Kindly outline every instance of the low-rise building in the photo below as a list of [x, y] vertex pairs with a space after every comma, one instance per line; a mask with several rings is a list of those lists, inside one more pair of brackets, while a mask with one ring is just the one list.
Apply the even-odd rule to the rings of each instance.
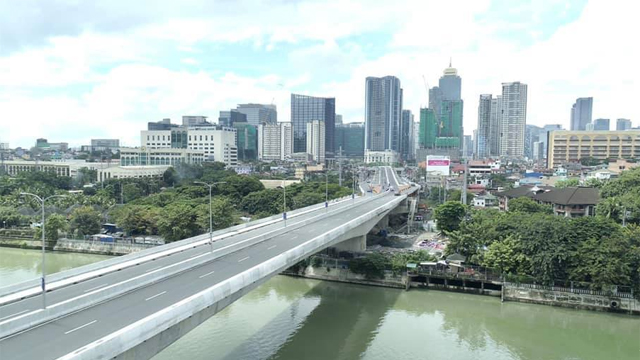
[[207, 157], [203, 150], [197, 150], [174, 148], [160, 148], [156, 149], [143, 147], [137, 148], [122, 147], [120, 150], [120, 166], [142, 166], [165, 165], [175, 165], [180, 163], [197, 164], [203, 163]]
[[509, 209], [508, 204], [510, 199], [522, 197], [528, 197], [537, 202], [543, 204], [548, 204], [552, 206], [554, 214], [558, 216], [572, 217], [595, 216], [595, 208], [600, 199], [599, 192], [597, 188], [579, 186], [575, 187], [558, 188], [541, 186], [522, 186], [517, 188], [500, 192], [495, 194], [499, 200], [498, 202], [500, 210], [505, 211]]
[[137, 178], [158, 178], [162, 177], [164, 173], [170, 166], [166, 165], [154, 165], [152, 166], [124, 166], [112, 167], [104, 169], [98, 169], [97, 172], [98, 181], [100, 182], [112, 179]]
[[43, 161], [24, 161], [13, 160], [9, 161], [4, 161], [2, 164], [5, 173], [11, 176], [14, 176], [22, 172], [37, 171], [41, 171], [52, 172], [59, 176], [71, 176], [70, 166], [68, 163]]
[[482, 208], [495, 207], [498, 205], [498, 198], [495, 196], [490, 194], [486, 194], [484, 195], [479, 195], [474, 197], [473, 200], [473, 206]]
[[615, 173], [619, 174], [623, 171], [631, 169], [640, 166], [640, 163], [630, 162], [624, 159], [616, 159], [615, 161], [609, 162], [608, 166], [608, 170]]
[[549, 132], [548, 138], [547, 159], [549, 168], [555, 168], [561, 165], [569, 163], [576, 163], [585, 158], [593, 158], [599, 160], [604, 160], [612, 158], [621, 159], [640, 158], [640, 130], [612, 131], [577, 131], [557, 130]]
[[390, 165], [398, 162], [398, 156], [397, 152], [393, 150], [377, 151], [369, 150], [365, 150], [365, 163], [369, 164], [370, 163], [375, 163], [390, 164]]

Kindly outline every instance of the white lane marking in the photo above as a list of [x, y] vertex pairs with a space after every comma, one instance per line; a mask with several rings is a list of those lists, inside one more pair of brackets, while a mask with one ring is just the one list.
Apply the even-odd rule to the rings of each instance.
[[[105, 268], [100, 268], [81, 274], [47, 284], [47, 289], [52, 290], [79, 282], [94, 278], [104, 274], [108, 274], [117, 270], [126, 268], [174, 254], [193, 247], [208, 244], [209, 241], [208, 234], [202, 234], [188, 239], [197, 239], [202, 238], [206, 240], [197, 241], [178, 247], [121, 263], [115, 264]], [[37, 286], [3, 296], [0, 297], [0, 304], [9, 303], [20, 299], [26, 297], [37, 295], [41, 292], [40, 286]], [[214, 241], [221, 240], [234, 236], [279, 223], [283, 219], [279, 219], [251, 226], [241, 229], [230, 231], [224, 234], [214, 237]], [[323, 203], [316, 207], [288, 216], [289, 219], [302, 216], [325, 208]], [[349, 198], [339, 201], [334, 205], [348, 205]], [[12, 286], [0, 287], [3, 290]]]
[[199, 278], [203, 278], [214, 273], [214, 271], [210, 271], [212, 272], [209, 272], [200, 276], [199, 277]]
[[276, 247], [278, 245], [274, 245], [270, 247], [266, 250], [270, 250]]
[[290, 238], [292, 240], [299, 238], [298, 237], [298, 235], [295, 235]]
[[64, 333], [66, 335], [83, 328], [87, 326], [91, 325], [97, 322], [97, 320], [94, 320], [90, 322], [68, 331]]
[[144, 273], [147, 273], [158, 269], [162, 267], [163, 266], [158, 266], [154, 267], [145, 271]]
[[145, 299], [145, 301], [148, 301], [162, 295], [166, 293], [168, 291], [164, 291], [160, 293], [152, 296], [148, 298]]
[[86, 293], [108, 285], [110, 284], [106, 283], [105, 284], [99, 285], [95, 287], [88, 289], [82, 292]]
[[249, 256], [246, 257], [239, 260], [237, 261], [240, 262], [241, 262], [250, 258]]
[[12, 315], [5, 316], [1, 318], [0, 319], [0, 320], [8, 318], [22, 314], [30, 310], [28, 309], [21, 311], [17, 313], [12, 314]]

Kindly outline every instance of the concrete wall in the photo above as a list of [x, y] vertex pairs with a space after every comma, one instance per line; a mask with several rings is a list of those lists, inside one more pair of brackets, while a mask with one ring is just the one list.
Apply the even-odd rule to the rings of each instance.
[[96, 241], [82, 241], [66, 239], [59, 239], [54, 248], [55, 251], [64, 251], [99, 254], [112, 255], [122, 255], [129, 254], [144, 250], [153, 247], [154, 245], [129, 243], [130, 244], [116, 242], [112, 243]]
[[[590, 310], [614, 312], [621, 312], [640, 315], [640, 302], [634, 299], [583, 294], [579, 294], [571, 293], [519, 287], [512, 285], [504, 285], [503, 301], [514, 301], [540, 304]], [[616, 303], [615, 307], [612, 306], [612, 302]]]
[[[21, 248], [30, 249], [42, 249], [42, 240], [26, 239], [0, 239], [0, 246], [3, 247]], [[56, 242], [54, 241], [45, 241], [45, 247], [49, 250], [53, 248]]]
[[353, 273], [349, 269], [335, 268], [331, 268], [327, 271], [327, 267], [317, 267], [309, 266], [299, 273], [286, 273], [286, 275], [299, 276], [307, 278], [329, 281], [333, 281], [365, 285], [374, 286], [390, 287], [394, 288], [405, 289], [405, 284], [406, 278], [403, 276], [397, 276], [390, 273], [387, 273], [383, 279], [376, 279], [372, 280], [368, 279], [363, 275]]

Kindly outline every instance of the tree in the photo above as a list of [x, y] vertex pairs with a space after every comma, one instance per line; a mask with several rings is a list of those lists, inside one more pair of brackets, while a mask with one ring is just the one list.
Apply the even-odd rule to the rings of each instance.
[[129, 184], [124, 184], [122, 191], [123, 191], [124, 202], [129, 202], [137, 199], [143, 196], [143, 194], [140, 188], [134, 183], [127, 183]]
[[16, 208], [5, 206], [0, 206], [0, 226], [12, 227], [13, 226], [19, 226], [24, 223], [29, 219], [27, 217], [22, 215], [18, 212]]
[[387, 257], [379, 253], [369, 253], [363, 257], [352, 259], [349, 263], [349, 269], [354, 273], [364, 275], [367, 279], [384, 278], [384, 271], [392, 265]]
[[560, 180], [555, 183], [555, 187], [558, 188], [574, 187], [579, 185], [580, 183], [579, 179], [577, 178], [569, 178], [571, 179], [561, 180]]
[[442, 232], [449, 232], [454, 231], [459, 229], [460, 223], [465, 215], [466, 211], [466, 207], [458, 201], [447, 201], [447, 202], [439, 206], [435, 210], [435, 217], [437, 224], [438, 229]]
[[532, 199], [528, 197], [521, 197], [519, 198], [511, 199], [508, 203], [509, 212], [535, 213], [540, 213], [553, 214], [552, 206], [548, 205], [539, 204]]
[[600, 188], [604, 185], [605, 181], [594, 178], [590, 178], [585, 181], [585, 186]]
[[325, 198], [324, 194], [304, 192], [306, 193], [301, 193], [293, 197], [293, 208], [295, 209], [302, 208], [316, 204], [325, 202]]
[[[212, 198], [211, 215], [212, 213], [213, 230], [223, 229], [233, 225], [235, 223], [234, 208], [232, 203], [225, 197]], [[209, 204], [207, 203], [198, 206], [197, 213], [198, 211], [198, 226], [208, 232], [209, 226]]]
[[101, 218], [100, 214], [91, 207], [87, 206], [82, 206], [74, 209], [70, 216], [70, 224], [69, 222], [70, 230], [73, 232], [77, 230], [79, 236], [95, 234], [99, 232], [101, 227]]
[[204, 231], [199, 220], [198, 211], [193, 205], [186, 202], [179, 202], [170, 204], [161, 210], [157, 223], [160, 235], [168, 242], [180, 240], [200, 234]]
[[[57, 214], [51, 214], [46, 218], [45, 223], [45, 236], [46, 240], [54, 241], [59, 239], [59, 233], [65, 231], [68, 225], [63, 215]], [[36, 231], [34, 235], [34, 239], [39, 240], [42, 236], [42, 231], [40, 226]]]
[[492, 243], [484, 254], [483, 259], [483, 265], [487, 267], [494, 268], [504, 273], [508, 273], [512, 274], [519, 273], [524, 273], [529, 266], [527, 257], [523, 254], [519, 237], [513, 235], [509, 235], [503, 240]]
[[595, 238], [588, 239], [581, 244], [576, 253], [577, 263], [570, 273], [570, 278], [573, 280], [591, 282], [593, 287], [605, 290], [607, 286], [618, 284], [625, 284], [629, 283], [631, 273], [631, 269], [625, 257], [630, 245], [627, 238], [618, 233], [600, 240]]
[[[266, 213], [273, 215], [282, 212], [283, 202], [283, 191], [278, 189], [270, 189], [250, 193], [242, 199], [241, 206], [242, 210], [243, 210], [250, 214]], [[292, 202], [291, 195], [287, 194], [287, 207], [290, 208]]]
[[126, 231], [130, 235], [151, 235], [158, 234], [158, 220], [160, 216], [160, 208], [147, 205], [126, 205], [121, 208], [116, 209], [112, 211], [112, 215], [114, 218], [116, 223]]
[[596, 166], [602, 163], [602, 161], [592, 157], [584, 157], [580, 159], [580, 163], [584, 166]]

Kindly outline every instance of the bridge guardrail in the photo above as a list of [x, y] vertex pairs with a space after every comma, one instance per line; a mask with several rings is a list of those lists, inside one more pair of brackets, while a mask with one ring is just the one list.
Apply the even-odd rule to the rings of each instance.
[[[229, 254], [259, 243], [286, 232], [306, 226], [316, 220], [312, 218], [304, 220], [294, 225], [278, 229], [276, 231], [258, 236], [255, 240], [248, 244], [240, 243], [231, 244], [221, 249], [214, 250], [214, 256], [209, 258], [210, 253], [205, 253], [202, 260], [192, 263], [187, 259], [182, 261], [186, 266], [181, 266], [170, 272], [160, 271], [167, 267], [159, 269], [149, 274], [138, 275], [145, 280], [136, 283], [127, 281], [105, 288], [101, 288], [89, 293], [62, 302], [62, 305], [56, 304], [40, 311], [33, 312], [0, 322], [0, 339], [30, 328], [65, 316], [71, 313], [82, 310], [121, 296], [125, 294], [177, 275], [183, 272], [188, 271]], [[347, 205], [326, 215], [336, 215], [351, 208]], [[95, 293], [100, 295], [94, 296], [89, 296]]]
[[[192, 243], [208, 239], [208, 232], [200, 235], [163, 245], [106, 260], [53, 274], [47, 277], [48, 284], [68, 279], [94, 271], [97, 271], [123, 263], [151, 256], [185, 246], [187, 249]], [[228, 228], [218, 230], [213, 232], [213, 237], [219, 236], [227, 234], [231, 236], [238, 234], [231, 234], [235, 231], [245, 232], [246, 227], [254, 227], [258, 228], [274, 224], [282, 221], [282, 216], [279, 214], [273, 216], [238, 225]], [[40, 277], [30, 280], [0, 288], [0, 298], [33, 288], [40, 288]], [[288, 213], [288, 219], [311, 212], [324, 209], [324, 204], [316, 204], [304, 208], [293, 210]], [[338, 203], [350, 200], [351, 196], [344, 196]], [[98, 276], [98, 274], [80, 280], [82, 281], [93, 278]], [[151, 261], [154, 257], [142, 261], [141, 262]], [[370, 201], [370, 199], [363, 197], [363, 201]], [[137, 265], [138, 263], [129, 266]]]

